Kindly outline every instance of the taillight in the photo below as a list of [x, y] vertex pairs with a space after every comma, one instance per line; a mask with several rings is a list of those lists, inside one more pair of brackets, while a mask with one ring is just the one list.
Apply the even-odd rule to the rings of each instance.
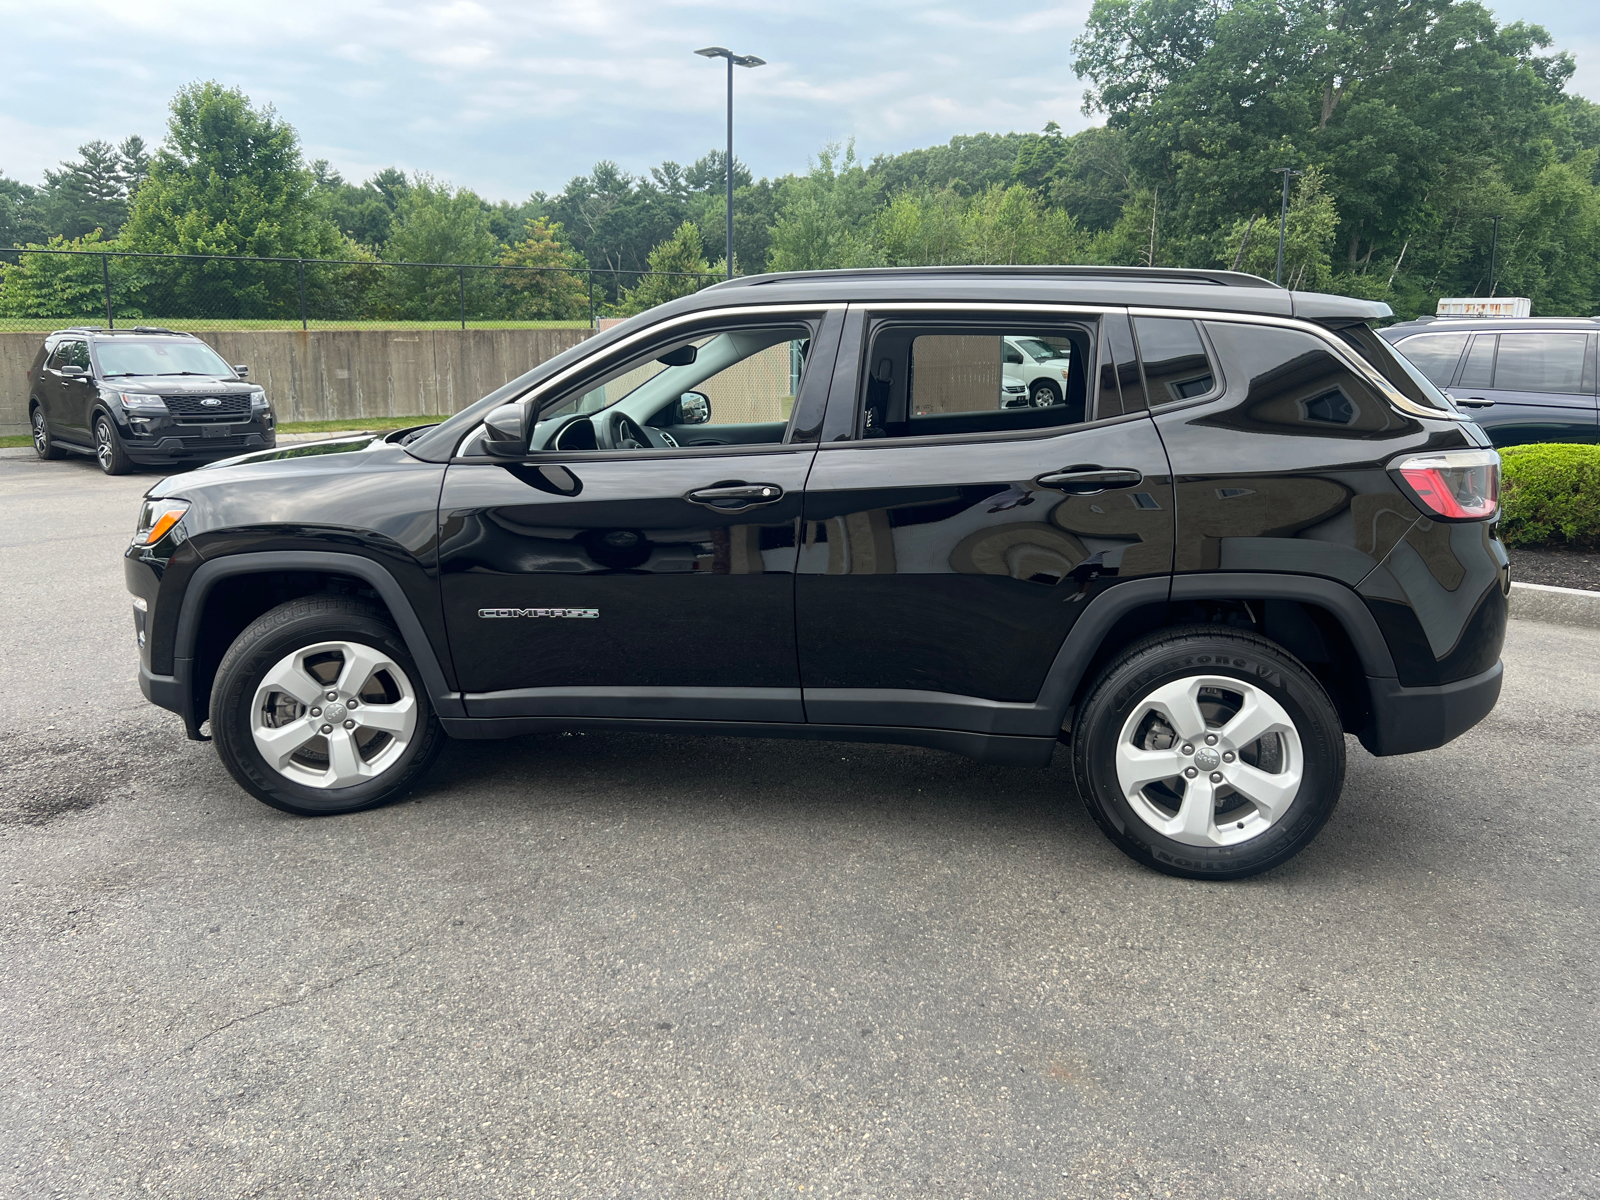
[[1391, 464], [1408, 486], [1413, 495], [1430, 515], [1443, 520], [1482, 520], [1494, 516], [1498, 508], [1500, 458], [1496, 451], [1475, 449], [1438, 452], [1408, 457]]

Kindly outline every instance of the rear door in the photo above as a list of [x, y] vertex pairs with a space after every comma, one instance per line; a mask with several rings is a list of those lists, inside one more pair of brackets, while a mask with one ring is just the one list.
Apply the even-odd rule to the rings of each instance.
[[1492, 407], [1469, 410], [1497, 447], [1540, 442], [1595, 442], [1600, 433], [1597, 423], [1595, 377], [1596, 334], [1577, 331], [1504, 331], [1475, 333], [1462, 362], [1457, 382], [1451, 391], [1460, 401], [1492, 401]]
[[[1088, 602], [1105, 590], [1142, 581], [1163, 601], [1172, 565], [1172, 487], [1165, 452], [1149, 418], [1126, 313], [1032, 307], [963, 311], [959, 305], [912, 306], [853, 313], [829, 400], [823, 439], [807, 485], [796, 594], [799, 659], [808, 721], [827, 724], [914, 726], [993, 733], [1054, 735], [1057, 718], [1039, 696], [1052, 661]], [[1060, 346], [1072, 364], [1062, 402], [1041, 408], [1005, 406], [1005, 342], [1020, 336]]]

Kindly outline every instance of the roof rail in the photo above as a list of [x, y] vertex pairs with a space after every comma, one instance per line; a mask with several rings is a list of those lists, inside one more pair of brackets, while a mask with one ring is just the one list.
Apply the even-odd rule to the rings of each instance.
[[1024, 277], [1117, 281], [1163, 282], [1278, 289], [1278, 285], [1258, 276], [1233, 271], [1201, 269], [1074, 265], [964, 265], [960, 266], [867, 268], [772, 273], [739, 277], [714, 284], [714, 288], [743, 287], [821, 279], [884, 279], [932, 275]]
[[92, 326], [77, 326], [65, 327], [54, 332], [61, 333], [83, 333], [104, 332], [107, 327], [100, 325]]
[[171, 334], [177, 332], [165, 327], [147, 326], [134, 326], [131, 331], [135, 333], [150, 333]]

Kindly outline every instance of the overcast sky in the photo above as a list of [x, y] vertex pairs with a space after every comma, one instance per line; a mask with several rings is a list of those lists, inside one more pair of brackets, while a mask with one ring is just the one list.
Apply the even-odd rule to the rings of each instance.
[[[91, 138], [160, 140], [171, 93], [187, 82], [207, 78], [242, 87], [257, 104], [271, 102], [299, 131], [308, 159], [324, 157], [355, 181], [388, 164], [427, 172], [495, 199], [520, 199], [536, 189], [554, 192], [603, 157], [638, 173], [666, 158], [688, 163], [724, 141], [725, 66], [691, 53], [713, 43], [767, 59], [769, 66], [736, 72], [737, 155], [762, 176], [797, 170], [824, 142], [854, 137], [863, 157], [946, 141], [957, 132], [1036, 130], [1053, 118], [1070, 132], [1091, 122], [1079, 112], [1083, 87], [1070, 70], [1071, 46], [1091, 0], [1049, 4], [979, 0], [744, 0], [716, 3], [691, 0], [226, 0], [0, 0], [6, 67], [0, 74], [0, 172], [30, 182]], [[1573, 89], [1600, 100], [1600, 27], [1589, 0], [1505, 0], [1492, 6], [1501, 19], [1543, 23], [1580, 65]]]

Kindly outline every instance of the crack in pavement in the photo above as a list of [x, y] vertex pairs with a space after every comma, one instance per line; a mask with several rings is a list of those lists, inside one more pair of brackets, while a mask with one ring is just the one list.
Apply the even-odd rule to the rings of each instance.
[[327, 992], [374, 969], [392, 964], [415, 950], [422, 942], [415, 942], [388, 958], [370, 963], [356, 970], [340, 976], [291, 999], [269, 1005], [250, 1013], [240, 1015], [207, 1032], [183, 1049], [163, 1060], [162, 1065], [193, 1051], [203, 1042], [235, 1026], [277, 1010], [298, 1005]]

